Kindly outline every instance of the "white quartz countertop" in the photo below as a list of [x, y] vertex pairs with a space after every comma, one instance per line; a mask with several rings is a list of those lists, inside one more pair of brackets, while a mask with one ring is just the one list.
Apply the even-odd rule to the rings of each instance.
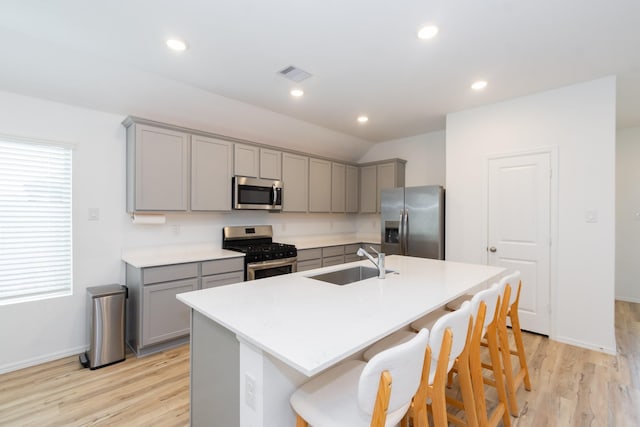
[[[220, 259], [244, 256], [243, 253], [221, 249], [221, 244], [204, 243], [200, 244], [171, 245], [161, 246], [152, 246], [126, 249], [122, 251], [121, 260], [133, 266], [139, 268]], [[299, 237], [274, 237], [274, 241], [281, 243], [294, 244], [297, 249], [302, 249], [359, 243], [363, 242], [380, 244], [380, 236], [351, 234], [353, 235], [323, 235]]]
[[374, 278], [340, 286], [309, 278], [313, 275], [360, 265], [372, 266], [368, 260], [357, 262], [180, 294], [176, 297], [195, 310], [235, 333], [238, 337], [254, 345], [307, 376], [311, 376], [360, 351], [389, 334], [404, 327], [440, 306], [472, 289], [481, 287], [501, 276], [505, 269], [497, 267], [399, 256], [387, 256], [387, 268], [396, 272], [387, 274], [385, 279]]
[[191, 244], [187, 245], [158, 246], [127, 249], [123, 250], [121, 259], [130, 265], [139, 268], [193, 262], [239, 257], [243, 257], [244, 253], [221, 249], [219, 245], [209, 244]]
[[380, 244], [380, 235], [367, 235], [343, 234], [341, 235], [321, 235], [313, 236], [291, 237], [274, 237], [274, 241], [295, 245], [297, 249], [308, 249], [312, 248], [363, 243], [369, 243]]

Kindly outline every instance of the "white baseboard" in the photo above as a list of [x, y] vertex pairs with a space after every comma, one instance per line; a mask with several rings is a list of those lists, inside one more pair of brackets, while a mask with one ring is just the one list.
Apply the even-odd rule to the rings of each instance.
[[621, 301], [635, 303], [640, 303], [640, 298], [632, 297], [616, 296], [615, 299]]
[[564, 337], [559, 337], [555, 336], [553, 339], [556, 341], [567, 344], [587, 349], [601, 352], [606, 354], [615, 355], [617, 354], [617, 350], [614, 348], [607, 348], [595, 346], [591, 344], [576, 340]]
[[33, 366], [70, 356], [82, 353], [89, 348], [86, 346], [80, 346], [75, 348], [65, 350], [60, 352], [52, 353], [46, 355], [33, 358], [22, 361], [16, 363], [12, 363], [0, 366], [0, 374], [6, 373]]

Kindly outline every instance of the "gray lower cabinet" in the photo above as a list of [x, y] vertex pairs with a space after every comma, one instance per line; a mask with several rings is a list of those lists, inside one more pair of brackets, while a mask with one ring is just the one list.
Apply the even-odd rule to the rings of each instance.
[[304, 249], [299, 249], [297, 259], [298, 271], [305, 271], [317, 268], [364, 260], [364, 258], [358, 256], [357, 252], [360, 247], [364, 247], [375, 257], [375, 253], [369, 249], [372, 247], [377, 251], [382, 250], [379, 244], [354, 243], [354, 244], [341, 245]]
[[201, 272], [202, 276], [201, 281], [201, 288], [203, 289], [241, 282], [244, 280], [244, 258], [231, 258], [229, 259], [215, 260], [203, 262], [201, 268]]
[[187, 306], [175, 299], [177, 294], [197, 290], [198, 278], [185, 280], [145, 286], [143, 291], [142, 314], [142, 336], [141, 343], [143, 347], [163, 342], [188, 335], [190, 330], [190, 312]]
[[176, 299], [176, 294], [197, 290], [199, 281], [199, 263], [186, 263], [182, 264], [138, 268], [126, 263], [126, 282], [129, 292], [129, 297], [127, 305], [127, 342], [138, 356], [148, 354], [188, 341], [189, 332], [189, 308]]
[[299, 249], [297, 252], [297, 271], [300, 272], [322, 267], [322, 252], [321, 248], [313, 248], [309, 249]]
[[350, 244], [344, 246], [344, 251], [345, 253], [344, 258], [344, 262], [346, 263], [353, 262], [361, 260], [361, 256], [360, 258], [357, 254], [358, 249], [362, 246], [359, 244]]
[[129, 296], [127, 304], [127, 342], [138, 356], [149, 354], [187, 342], [190, 331], [190, 309], [176, 298], [178, 294], [216, 286], [240, 282], [244, 281], [244, 257], [235, 257], [226, 259], [138, 268], [126, 263], [126, 283], [129, 290]]
[[341, 245], [337, 246], [323, 247], [322, 250], [322, 265], [323, 267], [342, 264], [344, 263], [344, 246]]

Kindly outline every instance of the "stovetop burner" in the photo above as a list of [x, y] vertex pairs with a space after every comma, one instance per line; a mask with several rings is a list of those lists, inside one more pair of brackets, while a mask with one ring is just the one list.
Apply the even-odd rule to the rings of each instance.
[[297, 256], [297, 248], [293, 245], [272, 242], [272, 226], [256, 226], [246, 227], [242, 226], [240, 227], [227, 227], [223, 228], [223, 249], [232, 250], [245, 253], [245, 263], [265, 261], [288, 258], [292, 258]]

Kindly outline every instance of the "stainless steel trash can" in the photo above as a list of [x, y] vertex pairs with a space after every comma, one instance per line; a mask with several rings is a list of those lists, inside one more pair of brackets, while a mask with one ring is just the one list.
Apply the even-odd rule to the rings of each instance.
[[125, 360], [125, 302], [127, 295], [127, 288], [117, 284], [87, 288], [87, 306], [89, 310], [90, 344], [88, 351], [80, 355], [80, 361], [83, 366], [95, 369]]

